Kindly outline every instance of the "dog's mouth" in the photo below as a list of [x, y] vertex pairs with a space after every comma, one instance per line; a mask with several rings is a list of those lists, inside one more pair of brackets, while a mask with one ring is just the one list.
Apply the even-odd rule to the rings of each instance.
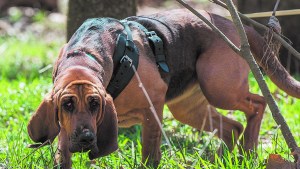
[[80, 152], [86, 152], [90, 150], [93, 151], [97, 151], [98, 149], [96, 143], [96, 141], [90, 142], [91, 143], [83, 142], [75, 142], [71, 141], [70, 145], [69, 150], [71, 153]]
[[98, 150], [96, 143], [96, 138], [94, 133], [88, 132], [90, 133], [86, 133], [76, 134], [79, 132], [74, 132], [74, 133], [70, 138], [70, 145], [69, 150], [71, 153], [80, 152], [86, 152], [90, 150], [93, 151]]

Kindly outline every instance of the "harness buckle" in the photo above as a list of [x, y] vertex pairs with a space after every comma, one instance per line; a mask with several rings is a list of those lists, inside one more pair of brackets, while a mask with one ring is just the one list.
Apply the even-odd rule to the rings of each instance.
[[133, 61], [130, 57], [129, 57], [126, 55], [125, 55], [121, 58], [120, 63], [123, 63], [124, 61], [128, 61], [130, 65], [131, 68]]
[[156, 32], [154, 31], [148, 31], [150, 32], [145, 32], [145, 33], [148, 37], [157, 36]]

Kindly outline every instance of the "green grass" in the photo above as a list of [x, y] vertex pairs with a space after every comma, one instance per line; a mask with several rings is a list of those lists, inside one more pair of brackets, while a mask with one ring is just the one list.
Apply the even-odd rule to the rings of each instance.
[[[51, 146], [46, 146], [34, 152], [25, 146], [33, 142], [29, 138], [27, 134], [26, 126], [30, 116], [35, 110], [45, 94], [51, 89], [51, 78], [42, 76], [29, 81], [25, 79], [9, 80], [1, 80], [0, 84], [0, 95], [2, 101], [0, 105], [0, 115], [1, 119], [0, 128], [2, 132], [0, 134], [0, 165], [10, 168], [40, 168], [51, 167], [53, 164], [53, 153], [56, 149], [56, 143]], [[231, 153], [227, 152], [225, 158], [216, 160], [215, 164], [209, 161], [210, 157], [215, 156], [219, 141], [215, 138], [211, 139], [210, 135], [206, 133], [201, 134], [196, 130], [188, 126], [181, 124], [173, 119], [169, 113], [166, 113], [164, 120], [164, 129], [171, 140], [172, 144], [172, 151], [171, 153], [163, 138], [162, 149], [162, 153], [161, 168], [232, 168], [263, 168], [264, 160], [268, 153], [275, 152], [274, 148], [275, 142], [271, 139], [278, 133], [274, 126], [276, 126], [270, 117], [264, 119], [264, 121], [268, 120], [269, 125], [263, 124], [262, 134], [271, 143], [266, 147], [259, 150], [259, 159], [238, 161], [239, 157], [237, 152]], [[106, 157], [102, 158], [96, 160], [96, 165], [105, 168], [136, 168], [141, 165], [141, 143], [140, 139], [141, 129], [140, 125], [127, 129], [120, 129], [119, 140], [119, 150]], [[90, 165], [86, 154], [82, 154], [76, 153], [73, 158], [73, 166], [76, 168], [84, 168]], [[285, 144], [282, 141], [276, 144], [279, 145], [277, 149], [278, 153], [288, 154]], [[202, 155], [198, 153], [205, 149]], [[206, 143], [210, 144], [205, 148]], [[240, 113], [235, 113], [238, 117]], [[295, 127], [293, 131], [297, 131]]]
[[6, 78], [9, 79], [23, 78], [30, 79], [38, 78], [40, 76], [39, 71], [41, 69], [52, 63], [56, 57], [59, 50], [60, 43], [54, 41], [45, 43], [42, 39], [38, 39], [32, 35], [27, 35], [25, 36], [17, 37], [13, 37], [5, 36], [0, 38], [0, 53], [1, 57], [0, 64], [1, 70], [0, 75], [0, 79]]
[[[32, 143], [28, 136], [26, 127], [30, 117], [41, 101], [43, 97], [52, 87], [51, 80], [51, 69], [39, 74], [39, 70], [52, 63], [56, 57], [62, 42], [46, 42], [42, 39], [38, 38], [34, 35], [27, 35], [22, 38], [17, 37], [5, 36], [0, 36], [0, 52], [1, 56], [0, 65], [0, 143], [0, 168], [53, 168], [53, 157], [56, 150], [56, 142], [51, 146], [46, 146], [35, 151], [26, 146]], [[223, 159], [218, 158], [216, 152], [220, 143], [217, 138], [212, 138], [209, 133], [200, 132], [186, 125], [180, 123], [175, 120], [165, 107], [164, 122], [164, 129], [171, 141], [172, 150], [170, 150], [163, 137], [162, 146], [162, 159], [160, 164], [160, 168], [205, 168], [209, 169], [222, 168], [240, 169], [241, 168], [265, 168], [265, 160], [271, 152], [280, 154], [286, 158], [292, 160], [290, 153], [285, 143], [281, 133], [273, 119], [269, 110], [267, 110], [264, 117], [260, 134], [260, 144], [257, 150], [258, 158], [254, 158], [252, 154], [248, 159], [238, 154], [236, 149], [231, 153], [226, 151]], [[74, 168], [98, 168], [94, 166], [102, 168], [137, 168], [144, 165], [141, 162], [141, 126], [135, 126], [128, 129], [120, 129], [119, 134], [119, 150], [106, 157], [97, 159], [92, 164], [88, 159], [87, 154], [75, 153], [72, 158]], [[267, 80], [271, 90], [298, 143], [300, 143], [299, 136], [300, 104], [297, 99], [289, 97]], [[245, 118], [243, 113], [236, 111], [232, 114], [227, 111], [220, 110], [223, 114], [227, 114], [245, 125]], [[259, 89], [254, 79], [250, 75], [251, 91], [259, 94]], [[216, 155], [215, 163], [209, 160]]]

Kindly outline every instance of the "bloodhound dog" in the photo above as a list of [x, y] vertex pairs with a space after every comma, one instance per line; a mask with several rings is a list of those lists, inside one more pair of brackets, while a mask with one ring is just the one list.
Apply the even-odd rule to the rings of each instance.
[[[222, 138], [231, 150], [243, 131], [244, 132], [242, 144], [245, 150], [253, 150], [258, 144], [258, 135], [266, 103], [263, 97], [249, 92], [248, 76], [249, 68], [245, 60], [228, 47], [224, 41], [201, 20], [185, 9], [177, 9], [147, 16], [134, 16], [126, 19], [129, 24], [110, 18], [101, 18], [89, 19], [79, 28], [66, 45], [62, 48], [53, 70], [53, 89], [45, 98], [28, 124], [28, 132], [31, 139], [36, 142], [53, 141], [58, 134], [58, 147], [59, 151], [56, 162], [64, 168], [71, 168], [71, 153], [89, 151], [89, 158], [92, 159], [110, 154], [117, 149], [117, 127], [128, 127], [138, 123], [142, 124], [142, 160], [157, 167], [161, 157], [160, 146], [162, 133], [158, 124], [149, 108], [150, 106], [135, 75], [131, 79], [118, 96], [113, 99], [107, 89], [118, 66], [114, 61], [114, 55], [118, 50], [118, 45], [120, 34], [132, 35], [132, 40], [127, 38], [126, 44], [133, 42], [134, 48], [126, 46], [126, 50], [136, 50], [139, 56], [137, 72], [144, 87], [156, 111], [158, 118], [162, 121], [163, 110], [165, 103], [176, 119], [195, 128], [210, 131], [216, 129], [223, 130]], [[289, 95], [300, 98], [300, 83], [291, 77], [275, 56], [274, 52], [267, 53], [270, 57], [264, 57], [266, 43], [262, 37], [252, 28], [245, 26], [252, 52], [256, 60], [275, 84]], [[220, 16], [204, 11], [200, 12], [222, 31], [235, 45], [240, 46], [240, 41], [238, 35], [232, 22]], [[155, 32], [161, 39], [163, 43], [163, 61], [168, 66], [168, 70], [159, 64], [155, 52], [144, 29]], [[225, 117], [221, 117], [216, 108], [244, 111], [248, 123], [244, 130], [242, 124]], [[219, 127], [222, 119], [223, 128]], [[212, 116], [212, 120], [207, 119]]]

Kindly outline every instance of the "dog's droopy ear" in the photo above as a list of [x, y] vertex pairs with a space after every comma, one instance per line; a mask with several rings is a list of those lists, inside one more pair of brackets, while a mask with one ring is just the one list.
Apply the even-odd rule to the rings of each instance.
[[102, 121], [97, 127], [97, 143], [98, 151], [96, 152], [90, 151], [89, 153], [89, 157], [90, 159], [94, 159], [100, 157], [105, 156], [113, 152], [118, 149], [118, 144], [117, 140], [118, 136], [117, 115], [113, 102], [113, 100], [110, 95], [107, 95], [105, 99], [104, 107], [103, 112], [103, 116], [104, 116]]
[[67, 44], [64, 44], [62, 48], [60, 50], [58, 57], [55, 62], [54, 67], [53, 65], [52, 79], [54, 83], [54, 79], [57, 75], [57, 68], [58, 68], [62, 58], [64, 57], [62, 57], [65, 53], [67, 48]]
[[33, 115], [31, 118], [27, 127], [28, 133], [31, 139], [35, 142], [40, 142], [42, 143], [50, 139], [51, 143], [53, 141], [58, 134], [60, 130], [58, 122], [57, 111], [57, 109], [51, 97], [51, 93], [48, 93], [42, 102], [39, 106], [37, 110]]

